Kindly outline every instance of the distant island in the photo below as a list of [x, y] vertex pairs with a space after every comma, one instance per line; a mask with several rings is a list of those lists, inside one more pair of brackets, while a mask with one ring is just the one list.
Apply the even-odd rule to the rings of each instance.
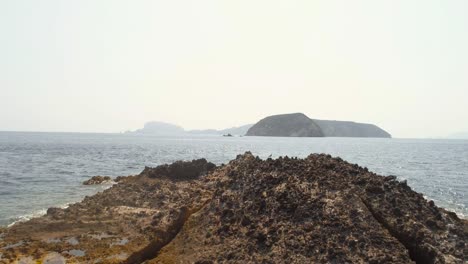
[[311, 119], [304, 114], [300, 113], [294, 113], [292, 114], [286, 114], [269, 116], [259, 121], [247, 131], [247, 136], [267, 136], [290, 137], [364, 137], [387, 138], [391, 138], [391, 135], [387, 132], [375, 125], [371, 124], [358, 123], [349, 121], [336, 121]]
[[227, 134], [236, 135], [245, 135], [249, 129], [254, 125], [252, 124], [248, 124], [242, 126], [229, 128], [220, 130], [211, 129], [203, 130], [191, 130], [187, 131], [187, 133], [194, 134], [215, 135], [229, 135]]
[[157, 135], [180, 135], [185, 133], [185, 130], [181, 127], [173, 124], [162, 122], [152, 121], [152, 122], [145, 123], [143, 128], [133, 131], [128, 131], [125, 133], [130, 134], [138, 134]]
[[164, 122], [154, 121], [146, 123], [143, 128], [132, 131], [124, 132], [128, 134], [165, 136], [195, 135], [244, 136], [256, 136], [289, 137], [361, 137], [392, 138], [389, 133], [375, 125], [348, 121], [341, 121], [312, 119], [301, 113], [294, 113], [292, 114], [285, 114], [269, 116], [259, 121], [255, 124], [250, 124], [218, 130], [214, 129], [194, 130], [186, 130], [180, 126]]
[[164, 136], [193, 134], [194, 135], [229, 135], [227, 134], [241, 136], [245, 135], [250, 127], [253, 125], [251, 124], [219, 130], [214, 129], [196, 130], [186, 130], [180, 126], [164, 122], [152, 121], [145, 124], [143, 128], [132, 131], [128, 131], [124, 133], [129, 134], [152, 135]]

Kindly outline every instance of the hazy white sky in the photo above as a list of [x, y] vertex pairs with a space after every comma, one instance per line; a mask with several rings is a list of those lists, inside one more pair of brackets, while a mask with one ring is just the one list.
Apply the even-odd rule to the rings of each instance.
[[468, 0], [341, 1], [243, 0], [150, 1], [92, 0], [67, 1], [35, 0], [0, 0], [0, 130], [117, 132], [142, 127], [146, 121], [154, 120], [171, 122], [187, 128], [222, 128], [250, 123], [271, 114], [302, 112], [312, 118], [359, 121], [377, 124], [396, 137], [435, 137], [468, 130]]

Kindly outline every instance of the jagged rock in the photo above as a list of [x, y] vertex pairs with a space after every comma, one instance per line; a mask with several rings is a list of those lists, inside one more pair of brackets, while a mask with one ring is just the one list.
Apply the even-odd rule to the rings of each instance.
[[112, 181], [111, 177], [107, 176], [93, 176], [92, 178], [83, 182], [83, 185], [95, 185], [105, 183]]
[[166, 164], [162, 165], [152, 168], [146, 167], [142, 173], [143, 174], [151, 178], [162, 177], [166, 177], [173, 180], [185, 180], [196, 179], [214, 169], [216, 165], [210, 162], [209, 163], [205, 158], [191, 161], [177, 161], [170, 165]]
[[[223, 262], [242, 263], [467, 263], [468, 222], [439, 207], [392, 176], [382, 177], [358, 166], [327, 155], [311, 155], [304, 159], [285, 157], [263, 160], [248, 153], [239, 156], [228, 164], [215, 169], [205, 160], [185, 162], [145, 169], [140, 175], [130, 176], [111, 188], [64, 209], [50, 209], [46, 215], [0, 231], [0, 245], [1, 263], [10, 263], [21, 258], [39, 261], [56, 252], [71, 262], [91, 263], [97, 260], [106, 263], [215, 263]], [[86, 252], [83, 257], [63, 253], [76, 249]]]
[[113, 180], [117, 183], [123, 181], [128, 177], [126, 176], [118, 176]]

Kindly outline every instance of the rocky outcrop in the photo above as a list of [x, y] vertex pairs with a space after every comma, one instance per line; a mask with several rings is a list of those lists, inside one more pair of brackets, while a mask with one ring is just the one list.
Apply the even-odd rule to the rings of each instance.
[[261, 160], [247, 153], [207, 177], [207, 182], [216, 186], [213, 197], [207, 205], [189, 219], [177, 237], [161, 251], [152, 263], [184, 262], [191, 260], [209, 263], [228, 260], [239, 263], [417, 263], [462, 263], [467, 260], [467, 222], [425, 200], [422, 195], [413, 191], [403, 182], [396, 181], [395, 177], [381, 177], [365, 169], [325, 155], [312, 155], [305, 159], [280, 158], [276, 160]]
[[[123, 178], [111, 188], [64, 209], [52, 209], [44, 216], [0, 231], [0, 253], [5, 264], [19, 259], [40, 260], [53, 256], [65, 258], [71, 262], [96, 263], [216, 263], [222, 262], [241, 263], [465, 263], [468, 259], [468, 222], [426, 200], [421, 194], [415, 192], [404, 182], [398, 182], [394, 176], [379, 176], [361, 167], [327, 155], [311, 155], [305, 159], [283, 158], [262, 160], [247, 152], [228, 164], [214, 169], [205, 161], [195, 161], [146, 169], [142, 174]], [[192, 169], [198, 173], [179, 174], [179, 168]]]
[[289, 114], [270, 116], [265, 118], [261, 120], [249, 129], [246, 134], [248, 136], [265, 136], [288, 137], [323, 137], [324, 135], [322, 131], [318, 125], [309, 118], [303, 114], [299, 113]]
[[94, 185], [106, 183], [110, 183], [112, 181], [111, 177], [107, 176], [94, 176], [88, 180], [84, 181], [83, 184], [84, 185]]
[[311, 119], [302, 113], [296, 113], [294, 114], [290, 114], [270, 116], [261, 120], [249, 129], [246, 135], [249, 136], [268, 136], [291, 137], [365, 137], [388, 138], [392, 136], [382, 129], [372, 124], [368, 124], [345, 121], [335, 121]]
[[146, 176], [150, 178], [167, 178], [173, 180], [191, 180], [196, 179], [201, 176], [206, 174], [214, 169], [216, 165], [212, 163], [207, 161], [205, 158], [190, 161], [177, 161], [172, 164], [168, 165], [169, 164], [162, 165], [155, 168], [146, 167], [141, 174]]

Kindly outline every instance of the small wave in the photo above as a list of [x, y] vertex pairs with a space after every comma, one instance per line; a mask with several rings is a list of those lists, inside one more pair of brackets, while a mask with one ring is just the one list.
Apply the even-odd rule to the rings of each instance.
[[[41, 209], [28, 214], [22, 215], [15, 218], [16, 220], [7, 226], [8, 228], [16, 224], [16, 223], [25, 222], [30, 220], [34, 218], [40, 217], [46, 215], [47, 211], [47, 209]], [[70, 203], [65, 203], [67, 204], [64, 204], [57, 206], [58, 208], [65, 209], [69, 207]]]
[[47, 209], [43, 209], [36, 211], [30, 214], [23, 215], [15, 218], [17, 219], [12, 223], [7, 226], [8, 227], [10, 227], [16, 224], [16, 223], [25, 222], [33, 218], [39, 217], [44, 215], [47, 213]]

